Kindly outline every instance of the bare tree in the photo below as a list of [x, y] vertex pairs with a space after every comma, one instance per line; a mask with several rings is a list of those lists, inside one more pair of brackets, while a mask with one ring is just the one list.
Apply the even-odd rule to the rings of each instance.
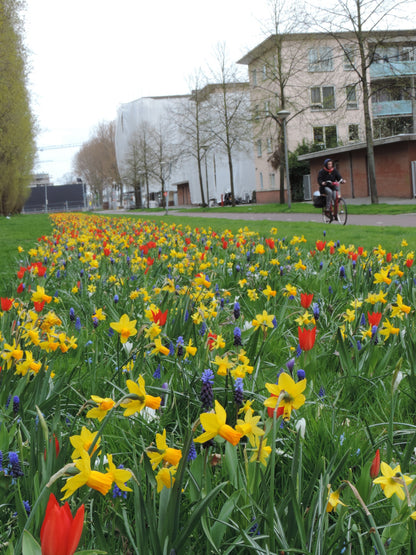
[[393, 0], [335, 0], [331, 5], [325, 5], [313, 6], [315, 14], [319, 13], [320, 17], [318, 22], [320, 29], [328, 32], [338, 43], [342, 50], [345, 59], [355, 73], [357, 83], [361, 87], [365, 127], [369, 189], [372, 203], [378, 203], [378, 197], [375, 166], [373, 134], [373, 124], [371, 115], [370, 100], [372, 94], [371, 83], [369, 73], [377, 52], [382, 46], [389, 44], [389, 33], [384, 31], [403, 11], [404, 6], [411, 6], [407, 0], [397, 2]]
[[252, 116], [254, 138], [263, 137], [267, 132], [268, 138], [269, 163], [274, 170], [279, 170], [280, 203], [285, 204], [284, 183], [285, 167], [283, 119], [278, 112], [290, 111], [289, 121], [304, 113], [306, 108], [305, 103], [301, 100], [302, 94], [307, 87], [301, 77], [305, 70], [304, 41], [297, 38], [301, 32], [307, 28], [308, 18], [302, 2], [293, 3], [288, 0], [269, 0], [270, 14], [269, 20], [263, 23], [264, 31], [270, 37], [258, 49], [254, 49], [253, 53], [242, 58], [239, 63], [248, 64], [255, 62], [256, 67], [252, 71], [251, 76], [253, 105]]
[[150, 162], [149, 171], [152, 177], [160, 184], [161, 188], [162, 196], [165, 200], [165, 208], [167, 208], [169, 200], [166, 186], [171, 176], [174, 165], [177, 163], [182, 153], [176, 139], [172, 123], [170, 119], [165, 118], [161, 118], [158, 125], [151, 128], [149, 134], [150, 138], [149, 143], [149, 158]]
[[155, 167], [154, 158], [152, 155], [152, 144], [151, 142], [153, 135], [152, 129], [146, 121], [142, 121], [139, 127], [129, 143], [126, 157], [123, 163], [124, 170], [123, 175], [124, 181], [134, 188], [136, 208], [142, 205], [142, 186], [145, 185], [146, 195], [146, 203], [148, 209], [150, 197], [149, 190], [149, 184], [151, 176], [154, 172]]
[[251, 134], [251, 125], [249, 115], [249, 83], [244, 81], [239, 74], [235, 65], [228, 62], [225, 44], [218, 44], [216, 52], [216, 68], [211, 68], [210, 72], [215, 84], [207, 85], [204, 90], [209, 111], [209, 131], [216, 145], [227, 154], [232, 201], [232, 205], [235, 206], [234, 178], [233, 167], [233, 153], [236, 148], [245, 148]]
[[199, 181], [202, 207], [209, 206], [209, 197], [205, 202], [204, 184], [202, 168], [202, 163], [212, 142], [208, 126], [209, 120], [206, 102], [206, 94], [204, 91], [204, 80], [201, 76], [201, 72], [197, 71], [192, 78], [191, 85], [192, 92], [188, 102], [179, 105], [175, 116], [175, 120], [184, 139], [184, 156], [190, 157], [195, 159], [197, 163]]
[[113, 187], [114, 185], [120, 189], [120, 201], [122, 193], [122, 183], [120, 178], [116, 161], [115, 148], [115, 122], [101, 122], [95, 129], [91, 138], [83, 145], [76, 155], [73, 163], [75, 172], [80, 175], [89, 186], [93, 194], [97, 199], [100, 205], [102, 203], [103, 191], [105, 187]]

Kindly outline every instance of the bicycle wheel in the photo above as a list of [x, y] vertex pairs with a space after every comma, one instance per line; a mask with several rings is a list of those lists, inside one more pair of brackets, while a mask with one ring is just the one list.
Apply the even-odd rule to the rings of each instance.
[[341, 199], [338, 199], [338, 212], [337, 216], [338, 216], [337, 220], [339, 224], [344, 225], [346, 225], [347, 221], [347, 206], [345, 201], [343, 198], [339, 198]]
[[326, 209], [324, 206], [322, 209], [322, 219], [323, 223], [328, 224], [330, 224], [332, 221], [332, 217], [327, 215], [326, 213]]

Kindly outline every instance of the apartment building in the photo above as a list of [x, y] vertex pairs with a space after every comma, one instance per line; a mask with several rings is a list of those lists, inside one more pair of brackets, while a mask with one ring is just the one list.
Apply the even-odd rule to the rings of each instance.
[[[365, 127], [361, 80], [355, 69], [361, 70], [355, 34], [344, 32], [334, 36], [324, 33], [305, 33], [281, 35], [272, 35], [245, 55], [239, 62], [248, 66], [250, 83], [257, 198], [259, 202], [274, 202], [278, 200], [280, 187], [278, 168], [282, 157], [279, 112], [283, 109], [290, 112], [287, 120], [287, 137], [288, 147], [291, 152], [304, 141], [322, 150], [321, 159], [333, 150], [342, 147], [343, 151], [356, 150], [360, 144], [364, 149]], [[375, 32], [366, 35], [365, 46], [368, 66], [366, 74], [370, 87], [370, 112], [375, 140], [401, 134], [414, 134], [416, 130], [415, 78], [416, 74], [416, 29], [403, 31]], [[406, 171], [411, 180], [411, 161], [416, 159], [411, 151], [408, 155]], [[314, 154], [314, 159], [321, 155]]]

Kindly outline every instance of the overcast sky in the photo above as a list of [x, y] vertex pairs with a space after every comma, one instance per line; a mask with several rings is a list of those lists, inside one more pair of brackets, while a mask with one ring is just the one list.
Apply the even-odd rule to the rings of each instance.
[[[118, 105], [141, 97], [189, 93], [188, 80], [197, 68], [206, 68], [208, 63], [212, 62], [215, 45], [225, 41], [230, 60], [236, 61], [249, 50], [266, 38], [270, 13], [268, 0], [211, 0], [205, 3], [195, 0], [73, 0], [28, 0], [25, 15], [26, 44], [29, 54], [32, 108], [39, 125], [38, 147], [44, 147], [79, 144], [88, 140], [93, 129], [99, 122], [115, 119]], [[62, 183], [64, 174], [72, 171], [72, 159], [79, 147], [41, 150], [36, 171], [49, 173], [55, 183]]]

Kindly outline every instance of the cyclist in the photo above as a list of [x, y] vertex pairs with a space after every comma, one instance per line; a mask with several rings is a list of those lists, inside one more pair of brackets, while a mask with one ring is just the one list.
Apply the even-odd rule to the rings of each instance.
[[[319, 171], [317, 179], [319, 185], [320, 195], [326, 194], [326, 214], [329, 218], [331, 215], [330, 209], [331, 205], [331, 198], [334, 202], [336, 198], [336, 193], [337, 187], [334, 182], [345, 183], [338, 171], [334, 166], [332, 159], [328, 158], [324, 162], [323, 168]], [[334, 218], [337, 219], [337, 215], [338, 214], [334, 213]]]

